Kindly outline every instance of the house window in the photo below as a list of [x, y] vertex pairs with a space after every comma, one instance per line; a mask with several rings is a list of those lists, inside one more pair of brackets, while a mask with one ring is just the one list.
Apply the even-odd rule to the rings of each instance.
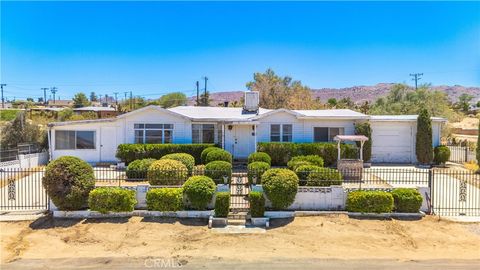
[[292, 125], [290, 124], [272, 124], [270, 128], [270, 141], [273, 142], [291, 142], [293, 133], [292, 132]]
[[95, 149], [95, 131], [80, 131], [60, 130], [56, 130], [55, 133], [55, 149], [60, 150], [66, 150], [87, 149]]
[[137, 143], [153, 144], [172, 143], [173, 125], [171, 124], [134, 124], [134, 142]]
[[338, 128], [320, 127], [314, 127], [314, 142], [329, 142], [333, 141], [334, 137], [338, 135], [343, 135], [344, 133], [344, 128], [342, 127]]
[[192, 124], [192, 143], [214, 143], [215, 141], [215, 125], [213, 124]]

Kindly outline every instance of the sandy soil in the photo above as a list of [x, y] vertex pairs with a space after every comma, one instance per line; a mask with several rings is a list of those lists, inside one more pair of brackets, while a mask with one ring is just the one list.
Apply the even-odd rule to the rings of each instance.
[[451, 126], [455, 128], [471, 129], [475, 129], [478, 128], [479, 122], [479, 118], [475, 117], [465, 117], [461, 122], [451, 123]]
[[429, 260], [441, 259], [480, 260], [480, 224], [463, 224], [440, 220], [435, 217], [427, 217], [419, 221], [377, 220], [355, 220], [342, 215], [323, 217], [303, 217], [292, 220], [272, 221], [273, 228], [262, 234], [221, 234], [209, 230], [204, 220], [149, 219], [134, 217], [129, 219], [89, 220], [54, 220], [50, 218], [43, 218], [34, 222], [20, 222], [0, 223], [1, 246], [1, 260], [2, 264], [20, 259], [105, 258], [123, 258], [146, 257], [175, 258], [186, 261], [194, 259], [201, 260], [239, 260], [244, 261], [282, 259], [321, 259], [325, 258], [352, 259], [366, 259]]

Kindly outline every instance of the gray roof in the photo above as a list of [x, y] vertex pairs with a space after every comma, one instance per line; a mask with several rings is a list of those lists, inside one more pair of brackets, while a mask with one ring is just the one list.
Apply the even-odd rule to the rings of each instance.
[[[352, 110], [346, 109], [329, 109], [325, 110], [293, 110], [293, 111], [302, 115], [305, 117], [323, 117], [342, 118], [368, 118], [368, 116], [364, 114]], [[301, 118], [303, 116], [298, 116]]]
[[168, 110], [175, 113], [185, 116], [193, 120], [226, 120], [233, 121], [238, 120], [240, 121], [245, 120], [249, 120], [259, 115], [264, 114], [272, 110], [260, 108], [258, 115], [256, 113], [246, 112], [242, 108], [238, 107], [212, 107], [190, 106], [177, 106], [179, 107], [169, 108]]
[[[418, 115], [371, 115], [370, 118], [371, 121], [416, 121], [418, 117]], [[432, 122], [433, 121], [437, 121], [446, 122], [447, 120], [443, 118], [439, 117], [431, 117]]]

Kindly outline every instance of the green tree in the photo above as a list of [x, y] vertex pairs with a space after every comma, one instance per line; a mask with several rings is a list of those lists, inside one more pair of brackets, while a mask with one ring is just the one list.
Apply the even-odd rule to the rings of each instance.
[[91, 102], [96, 101], [98, 101], [98, 98], [95, 92], [91, 92], [90, 95], [90, 100]]
[[416, 156], [419, 163], [424, 164], [430, 164], [433, 159], [432, 134], [432, 127], [430, 115], [427, 109], [425, 108], [421, 110], [417, 120], [416, 148]]
[[464, 112], [466, 113], [468, 112], [470, 107], [470, 103], [474, 96], [464, 93], [463, 94], [459, 96], [457, 104], [456, 104], [458, 108], [459, 109]]
[[2, 129], [1, 144], [8, 147], [16, 147], [20, 143], [37, 143], [42, 147], [46, 147], [47, 143], [45, 130], [42, 130], [39, 126], [34, 124], [27, 120], [24, 112], [18, 113], [14, 120], [10, 122]]
[[[355, 134], [359, 135], [363, 135], [367, 137], [368, 139], [369, 140], [364, 143], [363, 150], [363, 159], [365, 162], [369, 162], [371, 158], [372, 152], [372, 132], [371, 128], [370, 123], [366, 122], [364, 123], [356, 124], [355, 127]], [[360, 146], [360, 142], [358, 142], [357, 145]]]
[[164, 108], [169, 108], [184, 105], [187, 103], [187, 98], [185, 94], [180, 92], [174, 92], [161, 96], [159, 100], [159, 105]]
[[86, 95], [83, 93], [82, 92], [75, 94], [75, 95], [73, 99], [74, 107], [77, 108], [89, 106], [91, 105], [91, 103], [88, 99]]
[[208, 91], [200, 95], [199, 100], [199, 104], [196, 105], [199, 106], [210, 106], [210, 95]]
[[327, 101], [328, 104], [330, 108], [335, 108], [337, 104], [337, 99], [335, 98], [329, 98]]

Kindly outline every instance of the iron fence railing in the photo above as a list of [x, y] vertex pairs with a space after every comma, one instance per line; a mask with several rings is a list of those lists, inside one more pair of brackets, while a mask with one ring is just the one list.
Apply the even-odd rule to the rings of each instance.
[[449, 145], [447, 146], [450, 150], [451, 154], [449, 160], [449, 161], [457, 163], [473, 162], [477, 162], [476, 157], [476, 149], [466, 146], [453, 146]]

